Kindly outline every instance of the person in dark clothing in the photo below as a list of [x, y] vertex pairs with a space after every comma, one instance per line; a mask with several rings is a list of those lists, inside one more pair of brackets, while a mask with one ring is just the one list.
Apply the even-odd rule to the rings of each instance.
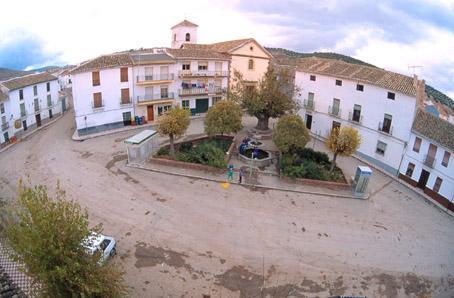
[[239, 182], [241, 185], [243, 176], [244, 175], [243, 170], [244, 169], [240, 168], [239, 173]]

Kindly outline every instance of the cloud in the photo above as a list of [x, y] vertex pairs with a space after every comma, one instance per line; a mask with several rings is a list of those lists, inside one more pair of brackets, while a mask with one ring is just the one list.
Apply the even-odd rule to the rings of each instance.
[[10, 32], [9, 36], [0, 44], [0, 67], [2, 67], [20, 70], [26, 70], [49, 65], [59, 65], [63, 64], [59, 57], [60, 55], [54, 52], [48, 52], [44, 46], [44, 41], [25, 32], [21, 31], [16, 31], [14, 32]]

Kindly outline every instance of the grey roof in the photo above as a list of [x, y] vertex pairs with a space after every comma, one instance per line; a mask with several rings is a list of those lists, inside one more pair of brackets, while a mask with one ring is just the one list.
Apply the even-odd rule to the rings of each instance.
[[33, 74], [32, 74], [8, 80], [1, 83], [5, 87], [10, 90], [14, 90], [33, 85], [40, 83], [56, 80], [58, 78], [53, 75], [46, 72], [41, 73]]
[[413, 123], [412, 131], [421, 135], [445, 147], [454, 152], [454, 125], [430, 113], [426, 112], [422, 110], [418, 110], [417, 114]]
[[136, 64], [157, 63], [161, 62], [168, 63], [174, 63], [175, 61], [172, 57], [165, 53], [154, 54], [152, 53], [144, 53], [140, 54], [132, 54], [131, 57], [134, 63]]

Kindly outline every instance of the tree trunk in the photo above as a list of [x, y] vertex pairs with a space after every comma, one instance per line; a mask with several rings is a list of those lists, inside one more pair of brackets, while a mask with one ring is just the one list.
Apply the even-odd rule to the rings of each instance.
[[338, 152], [334, 153], [333, 159], [331, 163], [330, 172], [331, 172], [333, 171], [336, 164], [336, 161], [338, 153], [336, 153]]
[[174, 158], [175, 158], [175, 153], [174, 142], [174, 138], [173, 134], [171, 134], [169, 135], [170, 141], [170, 150], [169, 152], [171, 157]]
[[257, 124], [256, 129], [264, 131], [267, 130], [269, 130], [268, 124], [269, 122], [269, 116], [260, 116], [256, 118], [258, 119], [258, 120]]

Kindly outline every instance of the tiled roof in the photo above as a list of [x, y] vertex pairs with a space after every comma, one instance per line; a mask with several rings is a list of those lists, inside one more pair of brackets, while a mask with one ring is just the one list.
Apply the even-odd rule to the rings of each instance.
[[183, 47], [187, 49], [203, 49], [207, 50], [210, 49], [219, 52], [223, 53], [227, 53], [234, 49], [235, 49], [248, 42], [255, 41], [253, 38], [246, 38], [248, 39], [243, 39], [233, 40], [221, 42], [210, 44], [191, 44], [189, 43], [184, 45]]
[[413, 123], [412, 130], [417, 133], [418, 133], [427, 138], [430, 139], [454, 152], [454, 125], [448, 122], [429, 113], [422, 110], [418, 110], [417, 114]]
[[183, 26], [197, 27], [199, 26], [195, 24], [185, 19], [186, 20], [184, 20], [181, 22], [177, 24], [170, 28], [173, 29], [176, 27]]
[[129, 53], [117, 53], [113, 54], [100, 56], [94, 59], [88, 61], [73, 69], [70, 73], [79, 73], [99, 69], [116, 67], [121, 66], [129, 66], [133, 64], [133, 61]]
[[7, 99], [7, 95], [5, 94], [0, 90], [0, 101]]
[[366, 83], [378, 86], [390, 90], [396, 91], [411, 96], [416, 96], [416, 89], [413, 83], [413, 78], [407, 76], [382, 69], [362, 65], [347, 63], [347, 62], [331, 59], [310, 57], [308, 58], [301, 58], [293, 62], [298, 70], [310, 73], [326, 75], [338, 78], [342, 78]]
[[10, 90], [14, 90], [22, 88], [28, 86], [40, 83], [56, 80], [58, 78], [53, 75], [46, 72], [42, 72], [44, 73], [33, 74], [27, 75], [2, 82], [1, 84]]
[[170, 49], [170, 47], [167, 51], [169, 54], [178, 59], [189, 59], [193, 58], [198, 59], [218, 59], [229, 60], [230, 56], [226, 54], [211, 50], [207, 49], [199, 49], [193, 48], [189, 49], [185, 48], [181, 49]]
[[142, 53], [138, 54], [132, 54], [131, 57], [134, 63], [137, 64], [155, 63], [162, 62], [167, 63], [172, 62], [170, 63], [175, 62], [173, 58], [169, 55], [165, 53], [154, 54], [152, 53]]

